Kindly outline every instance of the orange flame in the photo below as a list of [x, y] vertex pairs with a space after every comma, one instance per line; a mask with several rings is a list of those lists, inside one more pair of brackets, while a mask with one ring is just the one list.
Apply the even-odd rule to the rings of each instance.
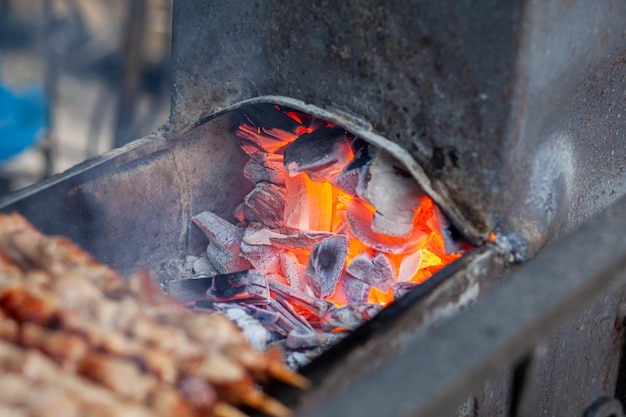
[[[446, 253], [445, 245], [433, 200], [429, 196], [424, 196], [419, 207], [415, 212], [413, 230], [409, 237], [394, 237], [368, 231], [368, 236], [372, 236], [379, 241], [380, 245], [373, 245], [358, 239], [350, 228], [346, 218], [349, 207], [353, 207], [350, 215], [357, 216], [360, 224], [371, 224], [376, 209], [369, 204], [342, 191], [331, 183], [332, 178], [312, 179], [303, 173], [287, 178], [286, 184], [285, 225], [295, 229], [340, 233], [349, 237], [348, 255], [345, 267], [359, 254], [366, 252], [373, 256], [380, 247], [391, 246], [396, 249], [385, 254], [393, 268], [397, 280], [419, 284], [424, 282], [440, 269], [461, 256], [459, 253]], [[368, 302], [386, 306], [394, 300], [393, 290], [384, 291], [372, 286], [369, 292]], [[300, 263], [306, 265], [310, 252], [306, 248], [293, 251]], [[336, 291], [328, 300], [339, 306], [345, 305], [349, 302], [341, 295], [341, 291]], [[303, 116], [293, 111], [285, 111], [285, 115], [302, 125]], [[297, 128], [296, 136], [312, 132], [311, 128], [303, 126]], [[245, 133], [250, 134], [250, 128], [244, 125], [240, 129], [247, 129]], [[354, 156], [351, 149], [347, 164]], [[488, 240], [493, 241], [494, 236], [492, 232]], [[341, 166], [338, 172], [345, 167]]]

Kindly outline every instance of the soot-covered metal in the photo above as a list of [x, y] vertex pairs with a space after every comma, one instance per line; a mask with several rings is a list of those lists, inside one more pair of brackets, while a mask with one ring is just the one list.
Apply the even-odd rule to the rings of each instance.
[[278, 95], [297, 99], [334, 112], [343, 122], [365, 127], [402, 146], [427, 174], [418, 179], [473, 241], [485, 240], [491, 230], [502, 233], [501, 242], [519, 261], [530, 257], [546, 244], [623, 194], [626, 149], [618, 143], [624, 132], [624, 18], [626, 4], [609, 0], [591, 3], [582, 0], [537, 2], [528, 0], [500, 3], [487, 0], [472, 2], [421, 0], [411, 2], [368, 0], [344, 2], [320, 1], [289, 4], [279, 1], [221, 3], [198, 0], [174, 3], [172, 130], [179, 131], [197, 120], [244, 100], [267, 95]]

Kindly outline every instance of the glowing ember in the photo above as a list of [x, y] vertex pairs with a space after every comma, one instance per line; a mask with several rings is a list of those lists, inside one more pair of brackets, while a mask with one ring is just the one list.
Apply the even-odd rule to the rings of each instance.
[[[284, 191], [285, 199], [281, 225], [277, 225], [278, 213], [268, 214], [266, 220], [250, 216], [239, 217], [245, 222], [260, 221], [273, 230], [282, 226], [302, 232], [318, 231], [335, 233], [348, 239], [348, 251], [343, 270], [345, 276], [362, 281], [370, 287], [368, 302], [385, 305], [393, 301], [393, 283], [406, 282], [421, 283], [462, 254], [446, 252], [439, 219], [432, 200], [422, 192], [406, 173], [394, 174], [398, 169], [386, 162], [393, 160], [388, 154], [380, 151], [372, 159], [370, 147], [340, 128], [294, 111], [283, 111], [277, 106], [273, 106], [292, 122], [287, 131], [263, 125], [264, 121], [248, 117], [239, 127], [237, 134], [252, 160], [284, 160], [282, 172], [278, 172], [277, 165], [272, 167], [272, 175], [285, 178]], [[320, 285], [333, 285], [324, 290], [321, 297], [341, 306], [350, 302], [337, 287], [339, 282], [319, 283], [313, 265], [328, 263], [333, 269], [343, 266], [333, 264], [334, 259], [324, 251], [313, 264], [310, 258], [312, 246], [294, 248], [292, 255], [282, 257], [278, 273], [286, 277], [286, 282], [294, 282], [298, 290], [320, 295]], [[403, 199], [393, 198], [394, 193], [402, 193]], [[264, 182], [258, 181], [257, 188], [267, 187]], [[306, 269], [308, 284], [301, 277]], [[345, 184], [352, 180], [353, 187], [340, 186]], [[408, 230], [398, 234], [399, 229], [406, 228], [408, 223]], [[251, 143], [258, 147], [255, 153]]]
[[[202, 308], [206, 308], [206, 299], [212, 300], [214, 309], [243, 308], [250, 316], [259, 320], [272, 333], [280, 336], [285, 346], [298, 349], [322, 346], [334, 335], [352, 329], [459, 257], [469, 246], [409, 174], [389, 154], [355, 137], [343, 129], [305, 114], [268, 105], [257, 105], [244, 109], [236, 132], [241, 148], [251, 157], [243, 169], [244, 176], [256, 186], [235, 210], [238, 225], [231, 224], [211, 213], [205, 212], [194, 217], [194, 223], [210, 238], [205, 257], [215, 272], [211, 287], [204, 290]], [[245, 300], [245, 306], [227, 307], [222, 303], [232, 300]], [[199, 262], [205, 271], [211, 268]], [[180, 288], [201, 288], [195, 285]]]

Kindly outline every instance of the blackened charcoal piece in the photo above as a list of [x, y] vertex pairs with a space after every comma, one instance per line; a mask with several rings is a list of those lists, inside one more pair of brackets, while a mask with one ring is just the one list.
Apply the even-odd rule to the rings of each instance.
[[371, 228], [374, 212], [363, 203], [357, 199], [353, 199], [349, 204], [346, 213], [346, 219], [352, 234], [368, 247], [378, 251], [386, 253], [399, 254], [413, 251], [422, 244], [429, 235], [417, 227], [412, 230], [408, 237], [392, 237], [387, 235], [374, 232]]
[[317, 298], [324, 298], [332, 295], [339, 280], [346, 262], [348, 251], [348, 237], [337, 235], [325, 239], [314, 245], [309, 258], [306, 271], [308, 284]]
[[261, 152], [257, 152], [250, 155], [249, 161], [244, 165], [243, 172], [245, 178], [256, 184], [263, 182], [266, 182], [284, 186], [286, 181], [287, 173], [284, 168], [284, 159], [283, 155]]
[[284, 153], [284, 162], [287, 172], [291, 177], [304, 172], [314, 181], [320, 181], [331, 178], [339, 174], [350, 161], [353, 155], [350, 146], [351, 136], [344, 130], [340, 128], [326, 128], [318, 129], [311, 133], [301, 135], [293, 142], [286, 147]]
[[355, 257], [350, 263], [346, 269], [347, 273], [385, 292], [389, 291], [395, 280], [395, 276], [393, 267], [389, 259], [383, 253], [379, 252], [373, 256], [365, 250]]
[[240, 256], [248, 260], [255, 269], [265, 272], [267, 274], [274, 274], [278, 272], [280, 267], [280, 260], [279, 256], [282, 252], [278, 249], [267, 245], [250, 245], [242, 241], [240, 248]]
[[412, 282], [401, 282], [394, 284], [393, 288], [394, 300], [397, 300], [405, 295], [413, 289], [419, 285], [419, 284]]
[[211, 301], [218, 301], [223, 302], [236, 301], [259, 305], [264, 305], [269, 303], [270, 297], [266, 275], [263, 272], [254, 270], [247, 270], [234, 273], [217, 275], [213, 279], [213, 284], [206, 292], [206, 298]]
[[230, 223], [213, 213], [207, 211], [194, 216], [192, 220], [205, 234], [209, 240], [209, 244], [207, 248], [207, 258], [219, 273], [229, 273], [249, 269], [252, 265], [246, 260], [239, 257], [239, 247], [243, 236], [244, 230]]
[[169, 281], [167, 285], [167, 290], [168, 294], [174, 297], [180, 302], [184, 304], [193, 301], [199, 300], [205, 298], [206, 291], [212, 286], [213, 278], [203, 278], [180, 279]]
[[247, 106], [241, 110], [240, 122], [247, 122], [258, 128], [274, 128], [293, 133], [302, 125], [293, 118], [288, 116], [278, 105], [267, 103], [260, 103]]
[[236, 135], [241, 139], [239, 145], [249, 156], [259, 152], [266, 152], [270, 153], [281, 152], [284, 147], [296, 139], [297, 135], [293, 133], [276, 128], [258, 128], [250, 124], [244, 123], [237, 130]]
[[334, 309], [328, 312], [323, 318], [321, 324], [323, 331], [329, 331], [341, 329], [350, 330], [354, 330], [366, 321], [369, 320], [381, 311], [384, 307], [378, 304], [360, 303], [355, 303], [347, 306]]
[[371, 160], [371, 148], [369, 144], [357, 138], [351, 142], [354, 155], [352, 160], [336, 177], [331, 180], [332, 184], [342, 191], [352, 196], [357, 196], [357, 187], [361, 179], [367, 172], [367, 165]]
[[319, 318], [325, 315], [327, 311], [333, 308], [333, 304], [325, 300], [318, 299], [310, 296], [307, 294], [285, 285], [270, 280], [268, 283], [270, 290], [280, 295], [288, 301], [293, 304], [309, 311], [314, 315]]
[[254, 188], [249, 194], [245, 196], [243, 204], [243, 215], [245, 220], [249, 222], [258, 222], [263, 224], [269, 228], [279, 228], [284, 226], [283, 216], [285, 204], [285, 192], [284, 188], [268, 183], [261, 183]]
[[407, 237], [413, 229], [413, 221], [416, 211], [422, 202], [424, 194], [414, 178], [402, 168], [398, 162], [385, 151], [378, 150], [368, 166], [366, 175], [362, 176], [356, 193], [376, 209], [371, 227], [374, 232], [397, 237]]

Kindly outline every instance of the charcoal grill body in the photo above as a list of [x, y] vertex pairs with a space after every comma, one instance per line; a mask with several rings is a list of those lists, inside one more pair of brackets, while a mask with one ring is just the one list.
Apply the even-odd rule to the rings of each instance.
[[[250, 188], [239, 171], [245, 156], [237, 147], [231, 130], [230, 111], [251, 102], [271, 102], [288, 105], [331, 120], [369, 141], [392, 150], [469, 239], [481, 246], [390, 307], [303, 371], [316, 383], [314, 391], [301, 394], [280, 393], [305, 415], [349, 415], [366, 409], [353, 407], [355, 398], [382, 396], [390, 416], [430, 415], [466, 400], [455, 416], [556, 415], [579, 415], [600, 395], [615, 395], [623, 343], [624, 286], [619, 287], [551, 334], [548, 326], [516, 326], [513, 334], [480, 326], [485, 317], [501, 317], [501, 305], [488, 296], [476, 314], [461, 314], [439, 333], [430, 324], [443, 321], [471, 303], [509, 270], [517, 270], [510, 280], [522, 280], [526, 266], [510, 264], [531, 258], [545, 245], [562, 236], [625, 193], [626, 146], [622, 144], [624, 136], [626, 65], [623, 39], [626, 3], [611, 1], [565, 1], [461, 2], [428, 0], [407, 2], [366, 0], [343, 2], [213, 2], [191, 0], [174, 2], [172, 112], [170, 122], [158, 135], [146, 137], [10, 197], [0, 204], [0, 211], [19, 210], [45, 232], [68, 235], [103, 261], [126, 273], [143, 266], [164, 280], [168, 278], [171, 259], [202, 251], [202, 235], [190, 225], [190, 215], [208, 209], [226, 218]], [[397, 397], [391, 370], [400, 368], [426, 348], [445, 370], [445, 346], [428, 345], [424, 340], [446, 340], [453, 345], [458, 326], [468, 329], [460, 340], [473, 346], [454, 360], [445, 377], [432, 370], [435, 403], [425, 403], [424, 396]], [[568, 295], [579, 294], [587, 281], [581, 278], [560, 295], [567, 301], [525, 317], [525, 323], [558, 323], [556, 311], [575, 309]], [[565, 266], [549, 288], [561, 288], [558, 280], [575, 270], [584, 250], [573, 260], [559, 250], [553, 262]], [[516, 306], [533, 306], [538, 297], [520, 285], [502, 294], [519, 294]], [[421, 383], [419, 369], [398, 384]], [[481, 343], [473, 328], [486, 332], [492, 344]], [[620, 246], [614, 243], [611, 260], [621, 258]], [[589, 250], [601, 247], [603, 239], [595, 237]], [[495, 243], [486, 243], [492, 230], [499, 233]], [[510, 351], [511, 340], [529, 341]], [[587, 271], [604, 278], [606, 270]], [[501, 358], [497, 364], [478, 358]]]
[[494, 229], [507, 235], [519, 260], [528, 258], [549, 242], [623, 194], [626, 148], [619, 143], [624, 131], [624, 20], [626, 4], [614, 1], [524, 1], [496, 2], [485, 0], [467, 2], [431, 0], [407, 1], [362, 0], [338, 3], [328, 0], [290, 4], [275, 0], [260, 2], [238, 1], [225, 3], [196, 0], [176, 3], [174, 8], [172, 130], [179, 131], [197, 120], [247, 99], [268, 95], [289, 96], [342, 115], [344, 124], [363, 125], [404, 148], [427, 174], [418, 179], [465, 232], [476, 240], [485, 240]]

